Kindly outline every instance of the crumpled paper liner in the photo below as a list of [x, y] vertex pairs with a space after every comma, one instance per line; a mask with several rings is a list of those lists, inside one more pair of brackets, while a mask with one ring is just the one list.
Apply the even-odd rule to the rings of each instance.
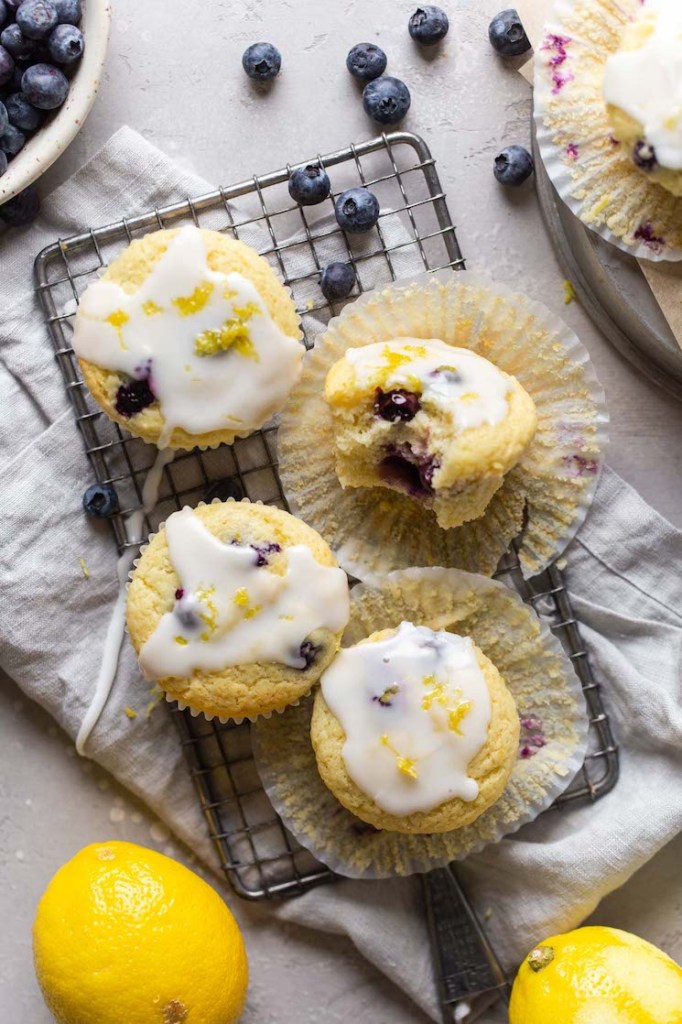
[[642, 0], [558, 0], [552, 7], [544, 33], [535, 50], [534, 111], [538, 146], [548, 174], [563, 200], [582, 222], [615, 246], [641, 259], [682, 261], [682, 201], [639, 172], [622, 146], [614, 138], [602, 92], [605, 61], [618, 49], [625, 24], [640, 10]]
[[433, 835], [411, 835], [379, 831], [359, 820], [340, 804], [320, 779], [310, 738], [311, 698], [304, 698], [299, 706], [267, 720], [259, 719], [252, 731], [256, 764], [267, 795], [289, 831], [314, 856], [342, 875], [358, 878], [379, 878], [423, 872], [465, 857], [502, 838], [538, 816], [566, 788], [583, 763], [587, 744], [588, 718], [580, 684], [558, 640], [517, 595], [501, 583], [453, 569], [431, 568], [395, 572], [385, 576], [375, 588], [360, 584], [352, 591], [351, 618], [343, 639], [344, 646], [353, 644], [377, 630], [397, 626], [403, 619], [470, 636], [497, 667], [515, 699], [522, 724], [520, 750], [533, 751], [533, 756], [519, 757], [506, 788], [499, 800], [473, 823], [455, 831]]
[[[573, 332], [547, 308], [469, 271], [456, 274], [446, 270], [368, 293], [344, 309], [305, 358], [303, 372], [282, 415], [278, 441], [281, 481], [292, 510], [320, 533], [334, 550], [341, 565], [362, 580], [370, 580], [374, 574], [416, 565], [443, 565], [491, 575], [510, 543], [525, 528], [519, 554], [525, 576], [537, 574], [559, 556], [583, 522], [596, 489], [602, 464], [608, 418], [603, 393], [585, 350]], [[342, 488], [336, 476], [332, 416], [323, 396], [326, 373], [348, 348], [408, 335], [420, 338], [438, 338], [450, 344], [471, 349], [518, 378], [537, 404], [538, 433], [518, 465], [511, 471], [481, 518], [448, 531], [438, 527], [434, 513], [401, 493], [384, 488]]]

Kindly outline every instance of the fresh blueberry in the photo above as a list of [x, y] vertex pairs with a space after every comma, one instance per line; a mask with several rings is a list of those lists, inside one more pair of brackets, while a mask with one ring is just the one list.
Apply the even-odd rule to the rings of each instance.
[[28, 101], [24, 94], [20, 92], [11, 95], [4, 100], [10, 124], [24, 132], [31, 132], [39, 128], [43, 121], [45, 115]]
[[233, 478], [225, 478], [211, 484], [205, 491], [203, 500], [207, 503], [210, 503], [217, 498], [221, 501], [226, 501], [231, 498], [237, 501], [241, 501], [245, 497], [244, 489], [237, 479]]
[[36, 41], [29, 39], [23, 35], [19, 27], [15, 22], [6, 26], [0, 34], [0, 43], [11, 55], [16, 60], [25, 60], [29, 59], [36, 49]]
[[242, 58], [242, 65], [246, 73], [251, 79], [261, 82], [270, 81], [278, 75], [281, 68], [281, 55], [278, 49], [269, 43], [259, 42], [251, 45], [244, 52]]
[[291, 172], [288, 184], [289, 193], [292, 199], [301, 205], [315, 205], [325, 200], [331, 193], [331, 183], [327, 173], [321, 165], [315, 164], [297, 168]]
[[371, 43], [359, 43], [352, 47], [347, 56], [346, 63], [347, 68], [351, 75], [365, 83], [383, 75], [387, 65], [387, 56], [381, 48]]
[[348, 263], [334, 262], [325, 267], [320, 278], [320, 287], [323, 294], [328, 301], [339, 301], [348, 297], [356, 281], [355, 274], [352, 267]]
[[488, 32], [491, 45], [498, 53], [504, 56], [517, 56], [527, 52], [531, 45], [516, 9], [507, 9], [498, 14], [490, 23]]
[[633, 152], [633, 161], [637, 167], [643, 170], [649, 171], [654, 169], [658, 163], [654, 147], [644, 141], [640, 141], [636, 143]]
[[315, 646], [311, 641], [307, 640], [301, 644], [299, 653], [301, 658], [305, 661], [304, 669], [310, 668], [314, 663], [322, 647]]
[[153, 403], [156, 399], [150, 387], [147, 379], [133, 379], [118, 388], [115, 400], [116, 411], [125, 418], [131, 418]]
[[7, 110], [4, 103], [0, 102], [0, 134], [4, 133], [9, 125], [9, 120]]
[[75, 25], [80, 24], [82, 13], [80, 0], [51, 0], [57, 12], [58, 20], [59, 24], [70, 24]]
[[0, 45], [0, 86], [10, 82], [14, 72], [15, 66], [13, 58], [4, 46]]
[[409, 109], [411, 102], [409, 89], [401, 80], [388, 76], [382, 76], [369, 82], [363, 90], [363, 105], [366, 113], [378, 123], [386, 125], [392, 125], [402, 121]]
[[374, 414], [390, 422], [402, 421], [406, 422], [412, 420], [420, 410], [421, 404], [419, 396], [412, 392], [402, 389], [398, 389], [386, 392], [377, 387], [373, 407]]
[[426, 5], [416, 10], [409, 20], [409, 33], [413, 40], [423, 45], [435, 45], [447, 35], [449, 28], [449, 21], [445, 12], [440, 8], [434, 5]]
[[0, 26], [4, 25], [7, 20], [8, 16], [8, 9], [7, 5], [4, 0], [0, 0]]
[[497, 181], [504, 185], [511, 186], [519, 186], [529, 178], [534, 169], [533, 159], [525, 148], [517, 145], [505, 148], [494, 160], [494, 174]]
[[118, 497], [114, 488], [108, 484], [96, 484], [87, 488], [83, 495], [83, 506], [87, 514], [96, 518], [108, 518], [114, 515], [119, 509]]
[[26, 137], [20, 130], [11, 125], [7, 125], [2, 135], [0, 135], [0, 148], [10, 158], [17, 155], [25, 145]]
[[28, 68], [22, 78], [22, 91], [32, 105], [42, 110], [52, 110], [61, 106], [66, 99], [69, 89], [69, 82], [63, 72], [48, 64], [40, 63]]
[[84, 38], [80, 29], [69, 24], [64, 24], [57, 26], [50, 36], [48, 43], [49, 53], [52, 59], [58, 64], [67, 65], [79, 60], [82, 56], [84, 49]]
[[342, 193], [337, 199], [335, 205], [335, 216], [340, 227], [348, 233], [362, 233], [371, 229], [376, 223], [379, 216], [380, 208], [378, 200], [368, 189], [362, 187], [348, 190]]
[[57, 10], [51, 0], [26, 0], [17, 8], [16, 21], [23, 34], [29, 38], [37, 40], [46, 38], [58, 24]]
[[6, 173], [8, 166], [8, 161], [7, 154], [0, 148], [0, 177]]
[[14, 227], [21, 227], [26, 226], [34, 221], [40, 210], [40, 199], [35, 186], [27, 186], [27, 188], [0, 206], [0, 219], [7, 224]]

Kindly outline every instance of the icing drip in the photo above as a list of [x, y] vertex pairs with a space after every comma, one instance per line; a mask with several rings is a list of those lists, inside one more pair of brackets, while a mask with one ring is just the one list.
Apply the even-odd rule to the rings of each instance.
[[324, 699], [347, 734], [342, 755], [350, 778], [384, 811], [399, 816], [430, 810], [455, 797], [471, 802], [478, 794], [478, 783], [467, 775], [467, 767], [485, 743], [491, 715], [490, 699], [485, 678], [476, 657], [471, 639], [403, 622], [393, 637], [342, 649], [320, 679]]
[[81, 723], [75, 742], [77, 753], [85, 755], [85, 745], [98, 721], [109, 697], [118, 667], [118, 661], [125, 630], [126, 586], [129, 572], [138, 553], [138, 547], [142, 540], [142, 531], [144, 516], [149, 514], [156, 504], [164, 467], [173, 460], [174, 454], [173, 450], [164, 450], [159, 452], [145, 480], [142, 495], [142, 508], [129, 516], [125, 522], [126, 535], [129, 543], [136, 546], [124, 550], [117, 562], [118, 594], [106, 633], [99, 672], [91, 702]]
[[75, 322], [73, 346], [78, 356], [96, 365], [146, 383], [153, 399], [157, 400], [166, 425], [158, 447], [166, 446], [175, 426], [196, 435], [230, 428], [238, 432], [257, 429], [282, 406], [300, 371], [303, 349], [297, 340], [284, 334], [271, 318], [254, 284], [239, 273], [225, 274], [209, 269], [202, 231], [189, 225], [178, 233], [137, 291], [130, 294], [113, 281], [96, 281], [88, 287], [82, 298]]
[[[196, 670], [217, 671], [232, 665], [260, 662], [275, 662], [302, 670], [309, 665], [313, 646], [305, 639], [320, 627], [336, 632], [345, 626], [349, 617], [348, 579], [342, 569], [320, 565], [305, 545], [295, 545], [280, 551], [278, 544], [262, 548], [224, 543], [212, 534], [193, 511], [187, 508], [170, 516], [165, 525], [170, 561], [180, 580], [173, 610], [164, 614], [140, 653], [140, 667], [149, 678], [188, 677]], [[267, 559], [276, 557], [286, 559], [284, 571], [273, 571]]]
[[[682, 170], [682, 5], [679, 0], [647, 0], [633, 23], [626, 30], [625, 41], [638, 39], [637, 49], [622, 49], [607, 60], [603, 89], [606, 102], [619, 108], [643, 125], [646, 141], [655, 152], [651, 155], [661, 166], [675, 170]], [[639, 45], [639, 35], [644, 42]]]
[[354, 369], [358, 382], [364, 386], [374, 386], [384, 392], [400, 390], [419, 395], [421, 408], [434, 407], [449, 417], [462, 431], [485, 424], [496, 424], [505, 419], [509, 411], [507, 399], [510, 383], [506, 376], [490, 362], [468, 350], [447, 345], [443, 341], [402, 338], [385, 343], [381, 342], [347, 350], [345, 357]]

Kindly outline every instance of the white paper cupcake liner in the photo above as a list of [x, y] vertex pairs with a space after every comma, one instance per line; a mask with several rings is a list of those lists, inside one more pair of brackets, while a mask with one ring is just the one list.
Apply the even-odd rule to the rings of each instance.
[[431, 835], [411, 835], [377, 830], [356, 818], [337, 801], [319, 777], [310, 735], [311, 697], [269, 721], [259, 720], [252, 731], [256, 763], [265, 791], [290, 833], [319, 860], [345, 877], [379, 878], [423, 872], [469, 856], [533, 820], [564, 791], [584, 762], [588, 733], [588, 717], [581, 686], [558, 640], [514, 592], [498, 582], [452, 569], [430, 568], [389, 573], [376, 587], [358, 586], [353, 590], [351, 617], [343, 645], [353, 644], [377, 630], [396, 626], [403, 620], [469, 635], [496, 665], [516, 701], [521, 723], [520, 755], [502, 797], [471, 824], [451, 832]]
[[682, 261], [682, 198], [675, 197], [636, 169], [625, 149], [614, 137], [602, 91], [605, 62], [618, 49], [624, 27], [641, 8], [641, 0], [556, 0], [541, 43], [535, 53], [534, 113], [539, 150], [549, 176], [563, 201], [581, 221], [605, 240], [639, 259]]
[[[492, 575], [512, 539], [523, 533], [519, 559], [526, 577], [540, 572], [562, 553], [585, 519], [602, 469], [608, 419], [604, 395], [585, 349], [567, 325], [544, 306], [475, 274], [443, 271], [365, 294], [330, 322], [327, 331], [305, 358], [303, 373], [283, 413], [278, 440], [281, 481], [291, 509], [327, 539], [343, 568], [361, 579], [415, 565], [439, 565]], [[539, 430], [519, 464], [510, 473], [481, 518], [451, 530], [440, 529], [433, 513], [403, 494], [384, 488], [342, 488], [336, 476], [332, 414], [324, 399], [324, 382], [329, 369], [350, 348], [403, 336], [434, 338], [477, 352], [519, 379], [536, 403]]]

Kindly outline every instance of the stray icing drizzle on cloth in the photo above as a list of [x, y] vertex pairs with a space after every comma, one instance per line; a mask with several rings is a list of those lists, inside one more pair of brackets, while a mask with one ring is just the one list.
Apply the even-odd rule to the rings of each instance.
[[283, 333], [273, 321], [255, 285], [241, 274], [214, 272], [208, 265], [205, 241], [200, 229], [188, 225], [177, 234], [140, 287], [131, 295], [113, 281], [103, 280], [92, 283], [83, 294], [75, 322], [73, 346], [78, 356], [98, 366], [147, 383], [166, 421], [159, 447], [166, 446], [176, 426], [196, 435], [229, 429], [238, 432], [258, 429], [283, 405], [300, 372], [303, 350], [299, 342]]
[[[138, 656], [142, 670], [149, 678], [190, 677], [195, 670], [218, 671], [229, 666], [258, 662], [274, 662], [303, 670], [308, 663], [300, 648], [308, 636], [317, 629], [341, 630], [349, 619], [349, 592], [346, 574], [339, 568], [320, 565], [305, 544], [283, 548], [287, 566], [282, 574], [269, 569], [267, 552], [236, 543], [224, 543], [210, 532], [191, 508], [186, 508], [171, 515], [165, 525], [170, 561], [180, 580], [173, 611], [164, 614]], [[279, 558], [279, 545], [273, 545]]]
[[635, 20], [626, 30], [626, 39], [638, 30], [647, 33], [646, 41], [635, 49], [622, 49], [610, 57], [606, 64], [603, 92], [606, 102], [619, 108], [643, 125], [646, 142], [655, 150], [655, 159], [661, 166], [675, 170], [682, 170], [682, 5], [679, 0], [647, 0]]
[[354, 370], [359, 383], [378, 387], [385, 391], [402, 388], [421, 395], [421, 404], [426, 410], [431, 405], [450, 417], [462, 431], [485, 424], [496, 424], [505, 419], [509, 410], [507, 398], [510, 383], [506, 376], [487, 360], [468, 350], [451, 346], [437, 339], [425, 340], [403, 338], [385, 342], [381, 342], [346, 350], [345, 357]]
[[342, 649], [320, 679], [324, 700], [347, 734], [342, 755], [350, 778], [385, 812], [402, 817], [418, 811], [428, 811], [455, 797], [471, 802], [478, 794], [478, 783], [467, 775], [467, 767], [485, 743], [491, 716], [490, 695], [470, 638], [403, 622], [392, 637]]

